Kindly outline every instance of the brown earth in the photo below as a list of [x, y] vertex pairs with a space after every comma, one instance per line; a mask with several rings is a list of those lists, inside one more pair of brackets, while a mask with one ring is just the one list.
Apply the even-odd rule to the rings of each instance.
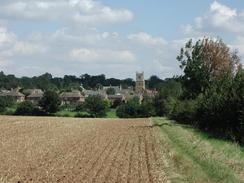
[[160, 145], [156, 142], [154, 130], [148, 119], [115, 120], [111, 119], [84, 119], [62, 118], [14, 117], [0, 116], [0, 182], [14, 182], [18, 183], [27, 182], [70, 182], [117, 183], [150, 183], [165, 182], [162, 165], [160, 158]]

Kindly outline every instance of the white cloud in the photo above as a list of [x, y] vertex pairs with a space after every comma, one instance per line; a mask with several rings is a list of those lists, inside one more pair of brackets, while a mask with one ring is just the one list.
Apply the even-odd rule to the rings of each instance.
[[157, 45], [162, 46], [166, 44], [167, 43], [163, 38], [159, 37], [154, 37], [149, 34], [145, 32], [140, 32], [136, 34], [132, 34], [128, 36], [128, 39], [136, 42], [148, 45]]
[[13, 48], [14, 55], [15, 54], [29, 55], [38, 54], [42, 54], [46, 52], [47, 52], [47, 46], [46, 46], [39, 44], [28, 42], [23, 42], [19, 41], [17, 42], [16, 42]]
[[[14, 27], [21, 25], [25, 26], [20, 35], [17, 28], [13, 34], [5, 28], [0, 29], [0, 42], [3, 46], [0, 50], [0, 65], [6, 65], [5, 70], [9, 73], [14, 73], [19, 76], [24, 75], [36, 75], [45, 72], [49, 72], [57, 76], [61, 76], [65, 74], [79, 75], [83, 73], [96, 74], [104, 73], [110, 77], [116, 77], [121, 78], [130, 77], [134, 77], [134, 73], [138, 70], [144, 70], [147, 76], [155, 73], [161, 77], [170, 77], [174, 74], [179, 74], [180, 70], [176, 60], [176, 56], [185, 39], [172, 41], [166, 41], [163, 37], [152, 35], [148, 32], [128, 33], [128, 36], [114, 31], [118, 28], [113, 29], [112, 24], [117, 23], [124, 23], [132, 20], [133, 14], [129, 11], [125, 9], [116, 9], [105, 5], [98, 1], [92, 0], [13, 0], [10, 1], [4, 0], [0, 2], [0, 19], [3, 18], [10, 22]], [[40, 22], [36, 30], [32, 30], [33, 25], [35, 26]], [[29, 25], [31, 30], [26, 30]], [[10, 62], [12, 65], [5, 64]], [[47, 25], [51, 27], [43, 27]]]
[[102, 62], [99, 64], [112, 63], [125, 63], [123, 64], [134, 62], [136, 59], [135, 55], [129, 51], [127, 50], [121, 50], [117, 51], [111, 50], [95, 49], [79, 48], [80, 49], [76, 49], [72, 50], [70, 54], [73, 59], [81, 62], [88, 63], [95, 62], [97, 63]]
[[222, 4], [216, 1], [214, 1], [210, 6], [208, 11], [202, 16], [195, 18], [195, 24], [193, 25], [189, 25], [183, 26], [183, 31], [187, 34], [194, 34], [196, 33], [201, 34], [205, 34], [213, 32], [221, 33], [225, 32], [227, 33], [231, 33], [244, 34], [243, 29], [244, 31], [244, 21], [243, 10], [242, 12], [238, 12], [237, 10]]
[[[217, 37], [221, 35], [226, 35], [228, 34], [232, 39], [232, 41], [226, 42], [232, 49], [236, 49], [238, 50], [241, 57], [242, 62], [244, 63], [244, 30], [244, 10], [238, 11], [235, 9], [220, 3], [216, 1], [214, 1], [210, 6], [207, 12], [203, 15], [195, 18], [195, 23], [191, 25], [192, 24], [188, 24], [181, 27], [184, 33], [188, 36], [193, 37], [199, 39], [199, 38], [208, 36], [211, 37]], [[224, 38], [226, 37], [221, 37]]]
[[0, 48], [9, 44], [12, 44], [16, 39], [16, 38], [15, 34], [7, 31], [7, 28], [3, 27], [0, 27]]
[[48, 46], [40, 45], [42, 44], [31, 41], [26, 41], [28, 40], [23, 41], [19, 40], [17, 36], [13, 33], [9, 31], [8, 30], [6, 27], [0, 27], [0, 65], [2, 66], [6, 66], [15, 61], [21, 58], [21, 56], [27, 56], [27, 57], [31, 55], [38, 56], [38, 54], [42, 54], [46, 52], [48, 50]]
[[0, 15], [8, 19], [23, 20], [57, 20], [64, 21], [68, 24], [72, 22], [76, 24], [80, 24], [82, 27], [82, 24], [95, 25], [113, 23], [121, 23], [131, 21], [133, 18], [133, 13], [126, 9], [114, 9], [99, 2], [94, 0], [44, 0], [46, 1], [40, 0], [33, 1], [27, 0], [20, 0], [18, 1], [13, 1], [5, 2], [7, 1], [0, 2]]

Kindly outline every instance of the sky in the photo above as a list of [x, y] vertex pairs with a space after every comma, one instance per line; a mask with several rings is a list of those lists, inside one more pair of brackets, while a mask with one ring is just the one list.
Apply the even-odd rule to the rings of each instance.
[[220, 36], [231, 49], [237, 49], [244, 65], [244, 1], [238, 0], [201, 0], [166, 0], [162, 1], [156, 0], [125, 0], [121, 1], [107, 0], [0, 0], [0, 69], [8, 74], [14, 74], [18, 76], [34, 76], [48, 72], [55, 76], [74, 75], [79, 76], [86, 73], [94, 75], [104, 74], [108, 77], [124, 78], [135, 77], [136, 71], [144, 71], [146, 77], [156, 75], [162, 78], [166, 78], [182, 74], [176, 59], [180, 49], [190, 39], [197, 40], [207, 36], [215, 38]]

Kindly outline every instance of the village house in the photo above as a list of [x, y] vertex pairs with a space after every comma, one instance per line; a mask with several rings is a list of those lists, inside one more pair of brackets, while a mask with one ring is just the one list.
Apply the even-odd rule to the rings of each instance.
[[116, 94], [118, 95], [108, 95], [108, 99], [111, 103], [111, 105], [114, 105], [116, 103], [121, 103], [125, 102], [125, 96], [120, 94]]
[[21, 93], [17, 90], [13, 90], [9, 91], [7, 90], [5, 90], [0, 93], [0, 97], [9, 97], [13, 99], [15, 101], [13, 102], [20, 103], [22, 102], [25, 101], [25, 95]]
[[107, 99], [108, 98], [108, 94], [107, 96], [106, 91], [102, 90], [84, 90], [83, 93], [85, 94], [85, 98], [89, 97], [90, 96], [99, 96], [103, 99]]
[[69, 104], [76, 104], [81, 103], [85, 101], [85, 96], [82, 95], [80, 91], [73, 91], [71, 92], [64, 92], [60, 94], [61, 102], [62, 100], [62, 105]]
[[33, 103], [38, 103], [41, 99], [43, 97], [44, 93], [41, 89], [34, 89], [27, 91], [31, 93], [26, 97], [27, 99], [28, 100], [32, 102]]
[[144, 96], [143, 98], [143, 94], [133, 93], [134, 94], [130, 94], [132, 93], [125, 95], [125, 100], [126, 104], [130, 99], [132, 99], [136, 97], [138, 98], [140, 103], [142, 103]]

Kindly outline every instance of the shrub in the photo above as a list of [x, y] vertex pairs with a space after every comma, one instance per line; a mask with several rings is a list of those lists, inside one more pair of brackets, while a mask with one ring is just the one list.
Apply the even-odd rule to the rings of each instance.
[[15, 112], [16, 115], [27, 115], [27, 116], [29, 115], [33, 115], [34, 109], [35, 107], [32, 102], [28, 101], [23, 101], [25, 102], [20, 103], [17, 108]]
[[75, 110], [76, 112], [85, 111], [85, 104], [83, 103], [78, 104], [75, 108]]
[[197, 101], [195, 100], [184, 100], [182, 101], [178, 100], [175, 104], [174, 108], [170, 115], [171, 118], [180, 122], [189, 124], [193, 124], [195, 120], [196, 113], [197, 107]]
[[163, 105], [164, 109], [165, 115], [169, 117], [172, 116], [172, 115], [174, 111], [174, 109], [177, 103], [177, 99], [173, 97], [169, 97], [165, 99], [164, 106]]
[[134, 98], [129, 100], [127, 103], [123, 104], [117, 108], [116, 113], [117, 116], [121, 118], [135, 118], [140, 116], [139, 109], [140, 111], [140, 107], [139, 98], [137, 97]]

